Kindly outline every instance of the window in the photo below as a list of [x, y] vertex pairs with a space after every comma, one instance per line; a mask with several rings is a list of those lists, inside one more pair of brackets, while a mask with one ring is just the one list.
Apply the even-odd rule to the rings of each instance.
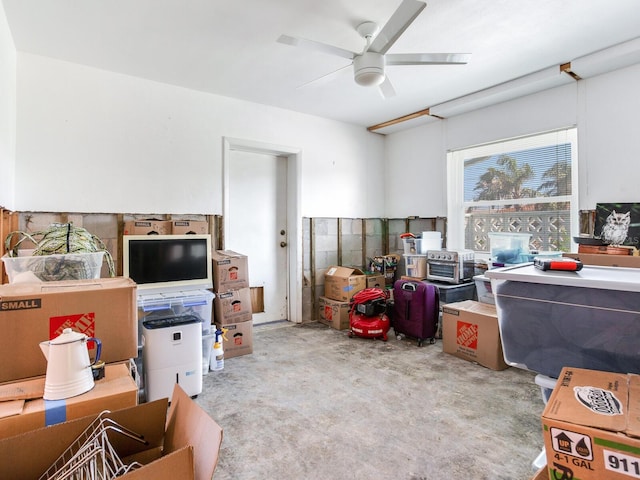
[[539, 251], [571, 251], [572, 241], [572, 231], [577, 231], [578, 220], [577, 173], [577, 137], [575, 128], [551, 132], [452, 151], [447, 154], [448, 170], [448, 215], [450, 248], [465, 248], [481, 253], [489, 253], [489, 232], [509, 232], [528, 233], [532, 235], [530, 248]]

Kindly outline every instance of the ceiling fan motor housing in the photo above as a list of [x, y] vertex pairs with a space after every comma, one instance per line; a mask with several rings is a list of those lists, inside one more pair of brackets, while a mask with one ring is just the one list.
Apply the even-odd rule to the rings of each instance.
[[379, 85], [384, 81], [385, 77], [384, 67], [385, 67], [384, 55], [374, 52], [366, 52], [361, 55], [355, 56], [353, 62], [355, 80], [359, 85], [366, 86], [375, 86]]

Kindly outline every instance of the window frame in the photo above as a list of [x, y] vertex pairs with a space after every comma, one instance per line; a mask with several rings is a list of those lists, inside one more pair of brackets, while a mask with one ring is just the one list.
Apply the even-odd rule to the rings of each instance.
[[[545, 146], [567, 143], [571, 143], [571, 195], [552, 197], [535, 197], [520, 201], [525, 204], [559, 202], [570, 202], [570, 223], [571, 251], [575, 251], [576, 247], [573, 237], [579, 230], [578, 138], [576, 125], [565, 128], [495, 141], [463, 148], [448, 150], [446, 155], [447, 167], [447, 249], [465, 249], [465, 212], [469, 206], [512, 205], [520, 202], [513, 199], [501, 200], [487, 200], [467, 202], [464, 199], [464, 160], [485, 156], [492, 156]], [[489, 252], [476, 252], [476, 256], [483, 258], [489, 258]]]

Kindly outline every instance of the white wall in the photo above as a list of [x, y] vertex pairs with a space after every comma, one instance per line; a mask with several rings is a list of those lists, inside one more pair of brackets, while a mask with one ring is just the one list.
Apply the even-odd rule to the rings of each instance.
[[7, 22], [4, 9], [0, 7], [0, 142], [0, 206], [11, 210], [15, 210], [14, 199], [15, 140], [16, 116], [16, 54], [13, 40]]
[[579, 153], [582, 163], [581, 173], [584, 177], [580, 192], [580, 209], [595, 208], [595, 203], [640, 202], [640, 122], [638, 118], [640, 110], [640, 64], [634, 66], [590, 79], [581, 86], [578, 132], [579, 136]]
[[222, 214], [222, 140], [225, 136], [297, 148], [302, 151], [302, 216], [381, 217], [384, 212], [384, 197], [367, 190], [368, 185], [382, 185], [384, 169], [384, 137], [368, 132], [364, 128], [289, 111], [190, 90], [39, 56], [18, 52], [17, 73], [16, 207], [20, 211], [66, 211], [128, 213], [179, 213]]
[[446, 187], [446, 151], [513, 137], [574, 125], [578, 126], [579, 186], [579, 209], [595, 209], [596, 203], [611, 202], [640, 202], [640, 138], [637, 115], [640, 110], [640, 97], [637, 93], [640, 82], [640, 64], [545, 91], [404, 131], [388, 135], [386, 149], [386, 180], [395, 187], [386, 195], [386, 217], [418, 216], [447, 216]]

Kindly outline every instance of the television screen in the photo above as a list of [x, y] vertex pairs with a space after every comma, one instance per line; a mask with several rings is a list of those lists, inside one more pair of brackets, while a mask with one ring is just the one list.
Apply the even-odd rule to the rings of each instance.
[[124, 235], [123, 240], [123, 275], [135, 281], [139, 289], [159, 291], [181, 290], [199, 288], [212, 288], [211, 235]]

